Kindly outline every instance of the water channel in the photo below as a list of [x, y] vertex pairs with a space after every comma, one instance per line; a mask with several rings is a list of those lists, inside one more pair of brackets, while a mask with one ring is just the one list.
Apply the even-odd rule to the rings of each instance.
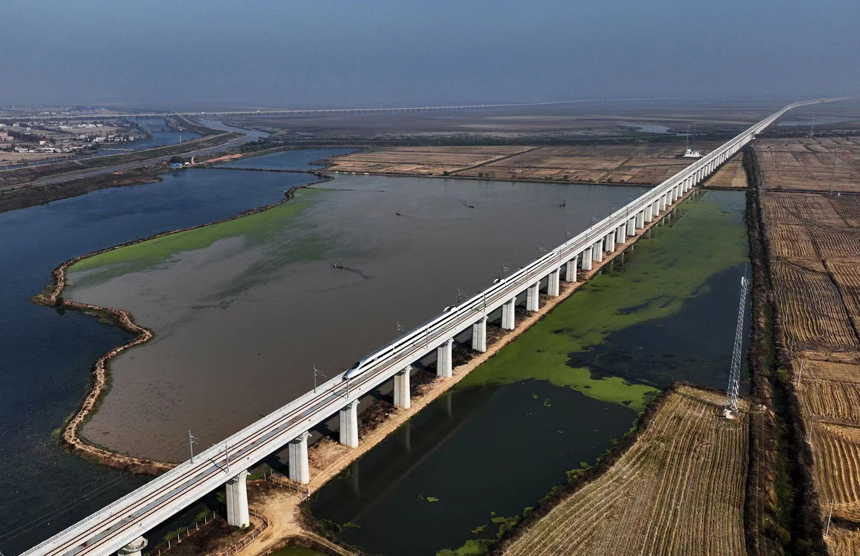
[[146, 118], [137, 120], [137, 123], [142, 127], [146, 128], [150, 133], [150, 137], [121, 146], [122, 147], [100, 149], [100, 153], [110, 153], [114, 154], [177, 144], [200, 137], [200, 135], [187, 130], [181, 131], [177, 131], [168, 127], [163, 118]]

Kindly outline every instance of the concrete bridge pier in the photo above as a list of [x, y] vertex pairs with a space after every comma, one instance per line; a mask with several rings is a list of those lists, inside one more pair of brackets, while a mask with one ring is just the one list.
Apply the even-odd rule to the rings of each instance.
[[665, 211], [667, 206], [667, 197], [665, 194], [659, 198], [659, 213], [661, 213]]
[[449, 339], [439, 346], [436, 353], [437, 357], [436, 365], [437, 369], [437, 376], [448, 378], [452, 377], [452, 351], [453, 339]]
[[310, 481], [308, 451], [308, 439], [311, 433], [305, 432], [295, 439], [290, 442], [288, 447], [289, 463], [289, 478], [299, 484], [308, 484]]
[[226, 484], [226, 494], [227, 520], [229, 525], [242, 528], [247, 527], [250, 523], [246, 479], [249, 474], [247, 470], [244, 470], [231, 479]]
[[557, 267], [549, 274], [548, 279], [547, 294], [551, 297], [555, 297], [559, 296], [560, 292], [560, 269], [561, 268]]
[[607, 252], [610, 253], [614, 252], [616, 247], [616, 232], [611, 232], [606, 236], [605, 243]]
[[645, 227], [645, 212], [644, 210], [637, 213], [636, 218], [636, 227], [637, 229], [641, 229]]
[[653, 220], [654, 215], [653, 214], [653, 204], [648, 204], [650, 205], [647, 205], [643, 212], [644, 216], [644, 223], [651, 223]]
[[577, 271], [578, 257], [575, 257], [571, 260], [566, 262], [565, 267], [565, 282], [576, 282], [577, 276]]
[[503, 304], [502, 311], [501, 328], [505, 330], [514, 330], [515, 326], [515, 310], [516, 298], [514, 298]]
[[615, 232], [616, 236], [616, 243], [620, 245], [626, 242], [626, 226], [622, 225], [617, 228]]
[[358, 413], [357, 415], [358, 400], [354, 400], [340, 410], [340, 424], [339, 439], [340, 443], [352, 448], [356, 448], [359, 444], [358, 437]]
[[592, 250], [593, 260], [596, 262], [602, 262], [603, 258], [603, 241], [602, 238], [599, 242], [595, 243]]
[[628, 219], [627, 224], [627, 228], [626, 232], [627, 236], [631, 237], [635, 236], [636, 232], [636, 218], [635, 216]]
[[528, 287], [527, 292], [526, 309], [531, 312], [539, 311], [539, 289], [540, 283], [538, 282]]
[[487, 326], [488, 318], [484, 315], [480, 320], [472, 325], [472, 349], [479, 352], [483, 353], [487, 351]]
[[139, 537], [121, 549], [117, 552], [118, 556], [141, 556], [143, 549], [148, 545], [148, 541], [143, 537]]
[[582, 254], [581, 265], [582, 270], [588, 271], [592, 269], [592, 265], [593, 257], [592, 255], [593, 247], [589, 247], [584, 250]]
[[409, 409], [411, 405], [410, 388], [410, 376], [411, 366], [407, 366], [406, 368], [398, 372], [394, 376], [394, 382], [393, 401], [395, 406], [404, 409]]

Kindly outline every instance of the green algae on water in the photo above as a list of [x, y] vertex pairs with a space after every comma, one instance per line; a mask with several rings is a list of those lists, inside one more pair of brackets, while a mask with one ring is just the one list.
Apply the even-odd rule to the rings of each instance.
[[178, 253], [206, 248], [220, 240], [232, 237], [243, 236], [249, 245], [255, 245], [264, 242], [274, 234], [279, 233], [296, 224], [295, 218], [314, 203], [320, 195], [332, 194], [332, 190], [314, 189], [300, 189], [295, 192], [295, 198], [289, 201], [262, 211], [218, 223], [159, 237], [101, 253], [81, 260], [69, 267], [68, 272], [78, 272], [99, 270], [97, 279], [104, 280], [117, 276], [147, 269], [166, 261]]
[[[703, 284], [712, 276], [746, 260], [747, 240], [742, 218], [743, 199], [709, 192], [680, 206], [673, 219], [673, 225], [654, 228], [651, 237], [640, 240], [632, 253], [625, 253], [626, 262], [619, 272], [607, 271], [593, 278], [541, 320], [461, 381], [457, 388], [489, 384], [509, 384], [527, 380], [544, 380], [560, 387], [569, 387], [598, 400], [619, 404], [641, 411], [658, 390], [654, 385], [644, 382], [632, 382], [616, 376], [595, 376], [588, 367], [570, 366], [570, 355], [590, 352], [610, 335], [640, 323], [667, 317], [679, 312], [685, 301], [708, 292]], [[731, 211], [726, 210], [726, 204], [735, 203]]]

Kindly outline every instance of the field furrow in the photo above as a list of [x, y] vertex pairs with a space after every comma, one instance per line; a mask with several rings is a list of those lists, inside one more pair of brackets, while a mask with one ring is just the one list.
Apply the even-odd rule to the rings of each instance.
[[684, 386], [670, 395], [631, 448], [603, 475], [570, 495], [508, 545], [504, 553], [514, 555], [592, 555], [615, 556], [649, 554], [741, 555], [746, 553], [743, 532], [743, 509], [748, 453], [748, 414], [742, 413], [738, 420], [728, 422], [720, 416], [724, 397]]

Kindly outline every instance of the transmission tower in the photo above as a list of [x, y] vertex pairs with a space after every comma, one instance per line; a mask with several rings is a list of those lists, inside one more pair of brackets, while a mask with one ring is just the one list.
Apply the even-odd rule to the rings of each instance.
[[739, 395], [740, 373], [743, 342], [743, 335], [745, 311], [746, 300], [748, 288], [748, 281], [745, 276], [741, 278], [741, 290], [736, 332], [734, 343], [728, 389], [728, 393], [726, 405], [724, 412], [725, 417], [731, 419], [738, 410]]

